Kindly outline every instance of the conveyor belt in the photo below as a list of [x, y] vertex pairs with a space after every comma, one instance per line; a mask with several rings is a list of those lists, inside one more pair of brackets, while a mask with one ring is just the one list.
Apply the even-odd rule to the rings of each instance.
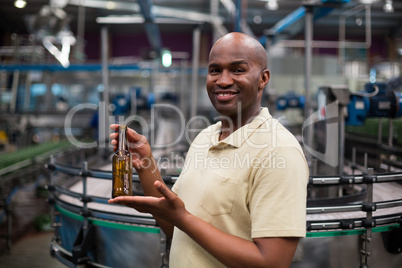
[[[374, 188], [374, 197], [372, 205], [374, 205], [373, 216], [378, 218], [378, 221], [374, 223], [379, 225], [392, 224], [399, 224], [402, 214], [402, 185], [397, 182], [402, 180], [402, 173], [383, 173], [369, 176], [365, 175], [331, 176], [314, 176], [310, 177], [309, 185], [316, 186], [343, 185], [373, 184]], [[78, 206], [82, 206], [81, 200], [86, 196], [90, 196], [91, 202], [88, 202], [88, 208], [109, 211], [108, 206], [105, 201], [109, 197], [111, 184], [107, 180], [111, 180], [111, 170], [99, 170], [83, 169], [76, 167], [70, 167], [58, 163], [54, 164], [49, 164], [49, 168], [57, 172], [68, 174], [74, 176], [82, 176], [86, 177], [86, 188], [81, 181], [69, 189], [62, 190], [61, 188], [56, 186], [55, 190], [60, 194], [60, 199], [71, 204]], [[360, 223], [357, 224], [353, 224], [353, 228], [361, 228], [368, 227], [361, 223], [361, 218], [365, 218], [367, 211], [367, 204], [364, 202], [355, 202], [334, 206], [328, 204], [325, 206], [309, 205], [307, 209], [307, 220], [308, 226], [315, 225], [314, 230], [319, 230], [348, 229], [343, 227], [344, 222], [352, 220]], [[166, 183], [173, 183], [177, 177], [170, 176], [163, 177]], [[133, 182], [138, 182], [139, 180], [137, 175], [133, 173]], [[389, 215], [393, 215], [389, 220], [383, 221]], [[336, 221], [336, 224], [327, 224], [332, 221]], [[85, 194], [81, 191], [85, 188], [87, 189]], [[121, 211], [125, 215], [128, 211]]]
[[28, 147], [17, 150], [12, 152], [8, 152], [0, 154], [0, 176], [14, 170], [29, 166], [39, 160], [43, 160], [48, 157], [52, 154], [57, 152], [68, 148], [72, 146], [68, 141], [62, 141], [58, 142], [49, 142]]
[[[92, 243], [99, 245], [97, 250], [91, 251], [94, 256], [92, 265], [117, 266], [123, 261], [136, 262], [147, 261], [143, 259], [145, 252], [154, 251], [151, 259], [159, 262], [153, 266], [147, 263], [144, 267], [160, 267], [165, 255], [166, 241], [151, 215], [137, 212], [136, 210], [122, 206], [107, 204], [111, 191], [111, 165], [108, 164], [96, 170], [88, 168], [86, 162], [80, 167], [69, 166], [58, 162], [53, 157], [47, 168], [53, 171], [49, 198], [54, 204], [54, 208], [57, 212], [55, 219], [59, 226], [56, 232], [58, 242], [51, 245], [55, 255], [60, 261], [74, 264], [73, 240], [87, 224], [102, 236]], [[310, 176], [309, 187], [322, 187], [347, 186], [367, 189], [363, 197], [353, 201], [341, 202], [336, 205], [330, 203], [326, 204], [309, 204], [307, 208], [306, 237], [300, 244], [308, 253], [302, 257], [304, 263], [314, 262], [317, 258], [321, 258], [326, 262], [331, 254], [315, 254], [317, 246], [330, 249], [337, 243], [345, 240], [350, 241], [340, 247], [339, 252], [343, 255], [350, 252], [358, 254], [352, 261], [358, 260], [360, 256], [368, 256], [370, 248], [359, 245], [368, 242], [363, 237], [373, 239], [372, 251], [385, 256], [394, 250], [388, 242], [385, 247], [381, 241], [383, 234], [394, 238], [401, 229], [402, 217], [402, 184], [398, 183], [402, 180], [402, 173], [391, 173], [373, 174], [370, 170], [369, 174], [365, 174], [341, 176]], [[128, 243], [138, 253], [138, 257], [133, 257], [129, 254], [114, 256], [120, 246], [114, 245], [115, 241]], [[65, 186], [58, 184], [58, 176], [64, 174], [73, 177], [76, 184]], [[387, 267], [397, 267], [392, 262], [400, 263], [402, 255], [389, 257], [386, 263]], [[176, 180], [177, 176], [164, 176], [165, 183], [172, 185]], [[138, 174], [133, 174], [132, 179], [134, 183], [139, 184]], [[328, 265], [318, 265], [316, 268], [329, 267]], [[83, 250], [79, 253], [85, 255], [88, 251]], [[137, 241], [142, 241], [136, 246], [132, 245]], [[376, 259], [372, 257], [372, 263], [377, 263]], [[89, 235], [87, 241], [94, 241]], [[125, 252], [124, 245], [120, 251]], [[103, 256], [107, 256], [107, 260], [103, 260]]]

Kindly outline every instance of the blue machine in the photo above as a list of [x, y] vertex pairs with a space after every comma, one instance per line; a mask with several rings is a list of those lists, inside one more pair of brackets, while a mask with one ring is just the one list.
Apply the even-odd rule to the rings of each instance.
[[365, 85], [364, 91], [361, 91], [351, 94], [349, 103], [347, 106], [348, 113], [345, 119], [345, 124], [350, 125], [359, 126], [364, 125], [366, 118], [373, 117], [398, 118], [402, 116], [402, 92], [387, 90], [387, 84], [383, 83], [369, 83]]
[[304, 108], [305, 100], [305, 96], [299, 95], [293, 92], [289, 92], [283, 96], [277, 98], [276, 105], [277, 110], [281, 111], [285, 110], [289, 108], [297, 108], [302, 109]]
[[127, 114], [130, 110], [130, 96], [127, 94], [116, 94], [112, 100], [112, 102], [115, 106], [115, 108], [113, 112], [114, 115], [123, 115]]
[[[138, 110], [147, 110], [151, 109], [152, 105], [154, 105], [156, 100], [154, 93], [148, 93], [147, 95], [143, 95], [140, 88], [131, 88], [129, 93], [125, 94], [120, 94], [122, 93], [117, 94], [112, 98], [111, 102], [114, 104], [115, 108], [112, 114], [116, 116], [122, 115], [126, 115], [133, 112], [135, 111], [131, 111], [132, 106], [132, 102], [135, 102], [136, 108]], [[134, 96], [136, 98], [131, 98]]]

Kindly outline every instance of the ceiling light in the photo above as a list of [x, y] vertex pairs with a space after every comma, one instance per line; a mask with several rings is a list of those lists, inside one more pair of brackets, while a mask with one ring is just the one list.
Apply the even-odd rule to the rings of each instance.
[[24, 8], [26, 6], [27, 2], [24, 0], [17, 0], [14, 2], [14, 6], [18, 8]]
[[278, 8], [278, 4], [277, 0], [268, 0], [268, 2], [266, 4], [266, 8], [269, 10], [277, 10]]
[[371, 4], [376, 1], [374, 0], [360, 0], [358, 1], [362, 4]]
[[383, 8], [384, 12], [387, 13], [392, 13], [394, 12], [394, 8], [392, 2], [392, 0], [386, 0], [384, 5]]
[[116, 8], [116, 3], [112, 1], [110, 1], [106, 3], [106, 8], [110, 10], [112, 10]]
[[172, 62], [172, 55], [170, 51], [166, 49], [164, 51], [163, 49], [162, 56], [162, 65], [167, 68], [171, 66]]

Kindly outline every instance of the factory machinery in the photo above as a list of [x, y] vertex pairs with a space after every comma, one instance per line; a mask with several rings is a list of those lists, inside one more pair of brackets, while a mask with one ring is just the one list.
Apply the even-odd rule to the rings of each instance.
[[[329, 86], [320, 88], [317, 95], [317, 112], [310, 125], [314, 128], [305, 147], [312, 149], [306, 152], [311, 168], [308, 188], [306, 238], [300, 240], [291, 268], [352, 267], [381, 267], [400, 268], [402, 261], [402, 191], [401, 151], [393, 139], [393, 120], [402, 116], [401, 93], [378, 83], [367, 85], [362, 92], [351, 92], [345, 87]], [[132, 209], [106, 203], [111, 194], [111, 159], [104, 159], [105, 151], [101, 152], [94, 167], [88, 157], [81, 158], [66, 152], [51, 157], [46, 166], [51, 172], [48, 188], [54, 234], [50, 246], [50, 254], [69, 267], [168, 267], [169, 242], [151, 215], [139, 213]], [[131, 107], [131, 115], [148, 109], [155, 101], [155, 94], [162, 85], [169, 91], [170, 87], [162, 84], [155, 86], [156, 77], [154, 63], [146, 70], [138, 71], [140, 65], [120, 66], [108, 62], [108, 27], [103, 27], [101, 32], [102, 54], [102, 65], [70, 64], [67, 54], [54, 55], [51, 51], [61, 35], [41, 39], [45, 48], [65, 67], [51, 64], [40, 66], [25, 75], [26, 67], [21, 65], [1, 67], [14, 75], [10, 76], [10, 90], [2, 93], [4, 97], [11, 98], [10, 105], [0, 107], [1, 111], [10, 111], [9, 120], [13, 122], [19, 117], [15, 112], [51, 112], [51, 114], [40, 113], [41, 119], [32, 113], [23, 116], [36, 126], [53, 126], [62, 129], [66, 110], [66, 100], [60, 92], [59, 105], [52, 110], [51, 79], [65, 85], [74, 80], [76, 84], [87, 85], [86, 93], [66, 99], [73, 106], [99, 95], [98, 79], [93, 79], [91, 75], [82, 75], [94, 71], [102, 71], [103, 102], [109, 103], [109, 71], [124, 70], [137, 71], [135, 84], [141, 80], [145, 93], [130, 87], [130, 95], [120, 94], [119, 86], [133, 85], [132, 77], [111, 76], [111, 84], [117, 88], [111, 102], [115, 106], [114, 116], [125, 114]], [[323, 16], [334, 8], [326, 8], [314, 15], [312, 7], [301, 7], [270, 29], [270, 35], [278, 34], [301, 17], [305, 17], [305, 95], [309, 95], [311, 77], [312, 35], [313, 18]], [[199, 115], [196, 93], [199, 70], [198, 57], [193, 56], [191, 86], [187, 85], [187, 58], [182, 58], [180, 77], [174, 84], [181, 85], [177, 93], [181, 110], [185, 115]], [[313, 106], [302, 96], [292, 93], [278, 99], [277, 110], [282, 111], [290, 108], [302, 110]], [[378, 140], [367, 139], [359, 135], [352, 135], [346, 131], [349, 127], [365, 125], [372, 118], [378, 118]], [[156, 144], [164, 144], [158, 139], [166, 139], [167, 132], [173, 141], [177, 130], [173, 121], [178, 118], [164, 116], [155, 125], [161, 128], [155, 136]], [[93, 118], [99, 115], [91, 108], [75, 116], [72, 126], [75, 130], [87, 128], [90, 121], [94, 121], [97, 129], [101, 129]], [[165, 183], [171, 187], [176, 180], [179, 171], [164, 167], [160, 169]], [[34, 63], [46, 58], [39, 56], [47, 52], [42, 48], [36, 52], [26, 55], [16, 55]], [[201, 30], [198, 26], [193, 33], [193, 55], [199, 55]], [[69, 47], [77, 41], [77, 52], [83, 52], [80, 38], [76, 39], [65, 31], [65, 46]], [[30, 96], [31, 83], [43, 83], [47, 94]], [[384, 145], [382, 137], [382, 121], [385, 117], [389, 120], [388, 143]], [[158, 36], [151, 32], [155, 27], [153, 20], [147, 29], [151, 44], [158, 48]], [[334, 122], [338, 125], [336, 140], [326, 140]], [[370, 16], [367, 16], [366, 43], [356, 44], [367, 48], [370, 38]], [[137, 176], [133, 174], [134, 194], [143, 195]], [[17, 161], [19, 165], [32, 161], [43, 165], [43, 159], [29, 157]], [[60, 76], [54, 73], [61, 70], [80, 71], [80, 75], [72, 78], [64, 71]], [[170, 148], [160, 154], [162, 158], [171, 152], [185, 152], [184, 148]], [[187, 111], [189, 100], [188, 88], [192, 88], [191, 99], [191, 111]], [[343, 35], [338, 45], [344, 50], [347, 46]], [[141, 78], [143, 71], [151, 71], [149, 80]], [[342, 4], [350, 1], [323, 1], [315, 2]], [[166, 102], [174, 102], [174, 96], [164, 96]], [[17, 167], [14, 159], [6, 169]], [[340, 27], [340, 32], [345, 32], [345, 22]], [[269, 48], [271, 39], [263, 40]], [[364, 11], [369, 14], [370, 8], [367, 4]], [[73, 88], [68, 87], [65, 91], [71, 94]], [[345, 21], [346, 13], [340, 18]], [[35, 77], [43, 72], [43, 77]], [[18, 84], [26, 84], [25, 89]], [[46, 103], [42, 107], [36, 103]], [[0, 190], [4, 188], [0, 180]]]
[[[69, 166], [59, 162], [56, 157], [46, 166], [53, 171], [49, 188], [51, 194], [49, 200], [53, 208], [53, 221], [55, 228], [55, 234], [51, 242], [51, 254], [71, 268], [83, 263], [90, 267], [130, 267], [134, 264], [138, 267], [168, 267], [168, 242], [150, 214], [142, 214], [128, 208], [106, 204], [110, 196], [112, 174], [110, 170], [100, 170], [90, 169], [85, 162], [80, 166]], [[402, 233], [402, 186], [396, 182], [402, 181], [402, 173], [390, 173], [374, 174], [371, 168], [366, 174], [335, 176], [310, 176], [309, 188], [319, 188], [335, 186], [346, 186], [367, 187], [365, 198], [360, 202], [345, 203], [344, 197], [331, 198], [326, 205], [317, 203], [317, 199], [309, 199], [307, 211], [307, 237], [302, 240], [291, 267], [360, 267], [398, 267], [402, 261], [401, 247]], [[81, 179], [71, 187], [60, 185], [58, 180], [65, 175]], [[385, 191], [383, 184], [390, 184], [395, 194], [388, 193], [384, 196], [387, 200], [377, 200], [376, 191]], [[172, 176], [163, 176], [164, 180], [170, 187], [178, 177]], [[133, 183], [139, 185], [138, 176], [133, 175]], [[136, 194], [142, 194], [137, 188]]]
[[[66, 141], [50, 141], [42, 144], [32, 145], [16, 151], [5, 153], [0, 153], [0, 223], [5, 222], [5, 229], [4, 236], [0, 237], [5, 239], [5, 245], [9, 251], [12, 245], [13, 231], [18, 229], [25, 228], [24, 223], [16, 222], [15, 216], [13, 218], [14, 206], [11, 204], [14, 197], [21, 191], [27, 191], [30, 189], [36, 189], [38, 195], [41, 188], [47, 183], [45, 173], [49, 172], [42, 166], [49, 161], [50, 155], [62, 152], [72, 152], [72, 145]], [[25, 215], [24, 222], [29, 221], [30, 215]], [[46, 212], [37, 207], [37, 211]], [[14, 223], [11, 219], [14, 218]]]
[[[391, 79], [389, 83], [367, 83], [362, 91], [352, 92], [344, 85], [328, 86], [323, 86], [319, 88], [314, 98], [314, 107], [317, 111], [307, 119], [303, 127], [299, 125], [286, 127], [305, 131], [309, 125], [314, 125], [313, 144], [304, 144], [322, 153], [326, 151], [338, 152], [330, 155], [326, 154], [324, 158], [333, 158], [336, 154], [338, 159], [320, 159], [327, 163], [330, 162], [340, 164], [337, 173], [344, 174], [344, 161], [354, 168], [359, 162], [361, 166], [369, 165], [377, 170], [389, 170], [402, 167], [401, 161], [402, 151], [398, 143], [400, 119], [402, 115], [402, 93], [397, 90], [400, 85], [400, 81], [396, 82]], [[280, 112], [287, 110], [300, 110], [302, 114], [305, 107], [305, 96], [296, 93], [291, 91], [276, 99], [276, 110]], [[337, 141], [329, 140], [326, 134], [336, 129], [336, 135], [332, 135]], [[317, 174], [316, 166], [312, 171]], [[335, 128], [330, 127], [335, 124]], [[385, 126], [389, 128], [384, 130]], [[307, 133], [298, 133], [302, 135]]]
[[[342, 171], [336, 175], [317, 175], [317, 167], [312, 166], [308, 186], [306, 237], [300, 240], [291, 268], [354, 267], [382, 267], [399, 268], [402, 261], [402, 171], [385, 172], [369, 167], [367, 161], [361, 166], [355, 160], [342, 165]], [[52, 222], [55, 227], [55, 233], [51, 243], [51, 254], [61, 262], [70, 267], [81, 265], [88, 267], [163, 267], [168, 267], [169, 242], [151, 215], [139, 213], [133, 209], [106, 203], [111, 193], [111, 163], [98, 168], [89, 168], [87, 161], [77, 165], [67, 165], [62, 155], [57, 155], [47, 164], [47, 168], [52, 171], [49, 187], [49, 201], [52, 206]], [[366, 85], [366, 92], [352, 94], [344, 87], [334, 86], [320, 88], [321, 102], [325, 106], [319, 106], [318, 113], [323, 116], [318, 122], [331, 123], [333, 110], [327, 108], [331, 102], [345, 108], [336, 110], [338, 116], [339, 132], [343, 132], [342, 123], [360, 124], [370, 116], [388, 116], [393, 118], [399, 116], [399, 96], [396, 92], [388, 93], [382, 84]], [[165, 167], [161, 170], [165, 182], [170, 188], [176, 180], [178, 174], [174, 174]], [[138, 176], [133, 174], [134, 194], [142, 195]], [[348, 107], [357, 109], [360, 117], [355, 116]], [[366, 112], [366, 117], [361, 114], [363, 108]], [[318, 159], [309, 159], [313, 164]], [[362, 101], [366, 106], [362, 105], [356, 101]], [[389, 101], [389, 105], [379, 103]], [[382, 113], [375, 114], [376, 109]]]

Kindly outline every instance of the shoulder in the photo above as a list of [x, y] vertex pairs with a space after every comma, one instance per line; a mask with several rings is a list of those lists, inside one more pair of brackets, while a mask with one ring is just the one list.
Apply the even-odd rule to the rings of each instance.
[[280, 121], [272, 117], [268, 117], [260, 124], [258, 128], [250, 130], [253, 132], [249, 137], [249, 141], [251, 145], [257, 145], [265, 150], [271, 151], [273, 150], [292, 148], [296, 149], [302, 152], [302, 149], [300, 143], [293, 134], [280, 123]]

